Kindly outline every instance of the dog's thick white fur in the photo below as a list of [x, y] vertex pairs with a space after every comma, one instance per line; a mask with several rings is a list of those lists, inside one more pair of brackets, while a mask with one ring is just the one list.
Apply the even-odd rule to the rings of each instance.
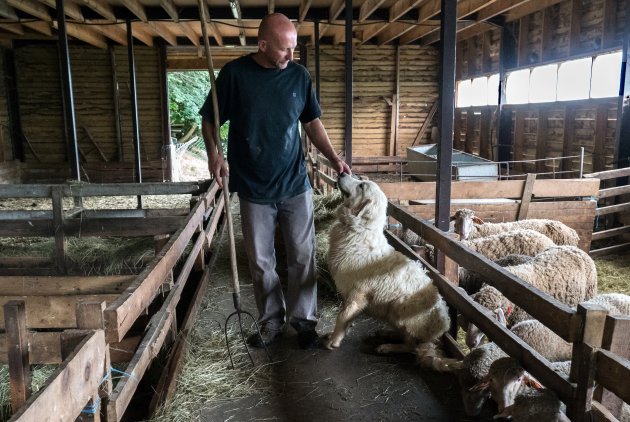
[[375, 182], [364, 180], [357, 180], [346, 174], [340, 174], [338, 185], [343, 197], [343, 202], [338, 209], [338, 220], [330, 231], [330, 243], [328, 257], [328, 266], [337, 288], [345, 302], [337, 317], [335, 329], [325, 338], [325, 346], [330, 349], [338, 348], [345, 335], [349, 323], [363, 311], [388, 323], [404, 337], [404, 344], [384, 344], [378, 347], [377, 352], [381, 353], [415, 351], [422, 366], [441, 371], [455, 370], [455, 360], [443, 358], [434, 342], [449, 329], [450, 321], [446, 303], [420, 263], [409, 259], [389, 245], [383, 231], [386, 222], [387, 198]]

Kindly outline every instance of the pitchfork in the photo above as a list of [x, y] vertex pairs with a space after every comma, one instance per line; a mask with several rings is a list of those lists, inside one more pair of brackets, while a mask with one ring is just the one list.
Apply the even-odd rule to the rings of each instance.
[[[227, 176], [222, 177], [224, 201], [224, 208], [226, 212], [228, 228], [230, 248], [230, 257], [232, 273], [233, 289], [233, 300], [235, 311], [230, 314], [226, 319], [224, 329], [228, 353], [232, 369], [234, 369], [234, 362], [228, 338], [228, 326], [231, 319], [235, 318], [238, 322], [240, 336], [248, 356], [253, 366], [255, 366], [254, 360], [251, 354], [247, 343], [243, 326], [243, 316], [248, 316], [253, 320], [256, 331], [260, 337], [260, 328], [256, 320], [250, 312], [241, 309], [240, 288], [237, 267], [237, 261], [232, 217], [230, 199]], [[201, 20], [201, 26], [211, 83], [211, 89], [213, 109], [214, 136], [217, 146], [218, 153], [223, 157], [223, 153], [219, 130], [220, 124], [218, 106], [218, 101], [216, 91], [216, 84], [212, 57], [209, 44], [206, 23], [208, 22], [204, 0], [198, 0], [198, 4]], [[263, 341], [264, 348], [270, 362], [272, 359], [266, 346]]]

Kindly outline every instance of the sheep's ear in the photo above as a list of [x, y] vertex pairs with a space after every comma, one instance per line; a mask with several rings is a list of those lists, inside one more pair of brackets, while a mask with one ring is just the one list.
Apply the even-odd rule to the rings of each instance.
[[483, 379], [473, 386], [469, 388], [469, 391], [473, 392], [478, 391], [484, 391], [490, 388], [490, 378], [488, 377], [483, 378]]
[[479, 217], [475, 216], [474, 215], [472, 219], [474, 223], [479, 224], [484, 224], [484, 221]]
[[457, 217], [454, 215], [450, 217], [449, 221], [452, 221], [456, 220]]
[[498, 322], [505, 327], [507, 327], [507, 321], [505, 315], [505, 314], [501, 308], [498, 308], [494, 310], [495, 315]]
[[542, 384], [539, 382], [532, 376], [528, 374], [525, 374], [523, 380], [525, 385], [531, 388], [542, 389], [544, 388]]

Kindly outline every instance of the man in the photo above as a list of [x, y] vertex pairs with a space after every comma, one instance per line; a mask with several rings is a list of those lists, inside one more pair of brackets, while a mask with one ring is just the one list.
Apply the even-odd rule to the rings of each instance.
[[[311, 79], [306, 69], [292, 61], [297, 42], [297, 31], [287, 16], [277, 13], [264, 17], [259, 28], [257, 52], [225, 64], [216, 81], [220, 122], [230, 121], [228, 140], [228, 158], [230, 174], [229, 189], [239, 193], [242, 229], [259, 316], [261, 334], [255, 333], [248, 338], [248, 344], [257, 347], [267, 346], [282, 333], [285, 320], [298, 332], [298, 345], [304, 349], [318, 348], [319, 340], [315, 327], [317, 323], [317, 296], [314, 249], [314, 233], [312, 192], [308, 179], [299, 134], [300, 122], [313, 144], [329, 159], [335, 171], [351, 173], [348, 165], [337, 156], [320, 119], [321, 111], [313, 92]], [[211, 95], [209, 95], [199, 113], [203, 116], [202, 131], [208, 152], [210, 173], [219, 181], [229, 172], [224, 159], [216, 150]], [[280, 228], [287, 253], [288, 275], [288, 291], [286, 304], [276, 267], [274, 240], [276, 225]]]

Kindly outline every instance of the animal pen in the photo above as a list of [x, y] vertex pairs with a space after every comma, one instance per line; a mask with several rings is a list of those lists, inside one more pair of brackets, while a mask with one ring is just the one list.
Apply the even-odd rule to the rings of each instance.
[[[390, 230], [386, 233], [392, 245], [411, 259], [422, 261], [440, 292], [453, 309], [475, 323], [487, 336], [509, 355], [518, 359], [524, 367], [547, 387], [555, 391], [567, 407], [567, 414], [572, 421], [590, 420], [605, 421], [616, 421], [621, 415], [624, 402], [628, 404], [630, 397], [630, 385], [617, 381], [630, 375], [630, 349], [628, 345], [630, 337], [630, 317], [610, 316], [604, 308], [580, 305], [573, 309], [529, 285], [480, 254], [471, 251], [427, 221], [435, 215], [436, 182], [378, 182], [389, 199], [388, 216], [391, 224], [403, 226], [397, 233], [410, 229], [445, 256], [444, 269], [440, 273], [435, 262], [429, 262], [415, 252]], [[600, 195], [598, 174], [592, 177], [581, 179], [538, 179], [533, 175], [522, 180], [452, 182], [451, 211], [464, 207], [473, 209], [477, 215], [489, 221], [513, 221], [529, 218], [549, 218], [561, 221], [578, 232], [580, 239], [579, 248], [589, 252], [594, 219], [598, 211], [596, 198]], [[513, 303], [523, 309], [568, 342], [573, 343], [570, 378], [566, 379], [550, 368], [549, 362], [537, 352], [490, 316], [462, 290], [458, 288], [458, 265], [478, 273], [490, 284], [498, 289]], [[335, 183], [325, 159], [315, 153], [310, 158], [312, 179], [317, 181], [317, 188], [326, 191]], [[458, 326], [453, 325], [450, 332], [443, 339], [452, 356], [463, 357], [463, 353], [455, 340]], [[627, 174], [628, 169], [612, 173], [614, 177]]]
[[[0, 237], [51, 237], [55, 239], [52, 257], [23, 257], [18, 261], [29, 264], [25, 267], [11, 266], [7, 259], [1, 269], [0, 286], [4, 311], [3, 325], [6, 333], [1, 336], [2, 363], [9, 364], [13, 421], [46, 420], [52, 409], [60, 420], [73, 420], [82, 414], [90, 414], [98, 420], [102, 401], [107, 420], [116, 421], [121, 419], [148, 368], [167, 344], [171, 345], [173, 341], [184, 342], [209, 278], [205, 258], [222, 220], [225, 202], [217, 183], [178, 183], [106, 185], [91, 184], [37, 185], [0, 185], [0, 198], [26, 198], [51, 202], [51, 209], [41, 211], [15, 210], [1, 212], [2, 225]], [[65, 243], [68, 237], [94, 236], [124, 238], [147, 235], [154, 238], [156, 256], [126, 274], [105, 276], [77, 273], [77, 268], [69, 266]], [[188, 195], [191, 208], [91, 209], [82, 206], [92, 198], [122, 195], [140, 198], [150, 195]], [[55, 364], [58, 368], [40, 391], [29, 398], [30, 382], [30, 364]], [[119, 379], [114, 386], [111, 378]]]

